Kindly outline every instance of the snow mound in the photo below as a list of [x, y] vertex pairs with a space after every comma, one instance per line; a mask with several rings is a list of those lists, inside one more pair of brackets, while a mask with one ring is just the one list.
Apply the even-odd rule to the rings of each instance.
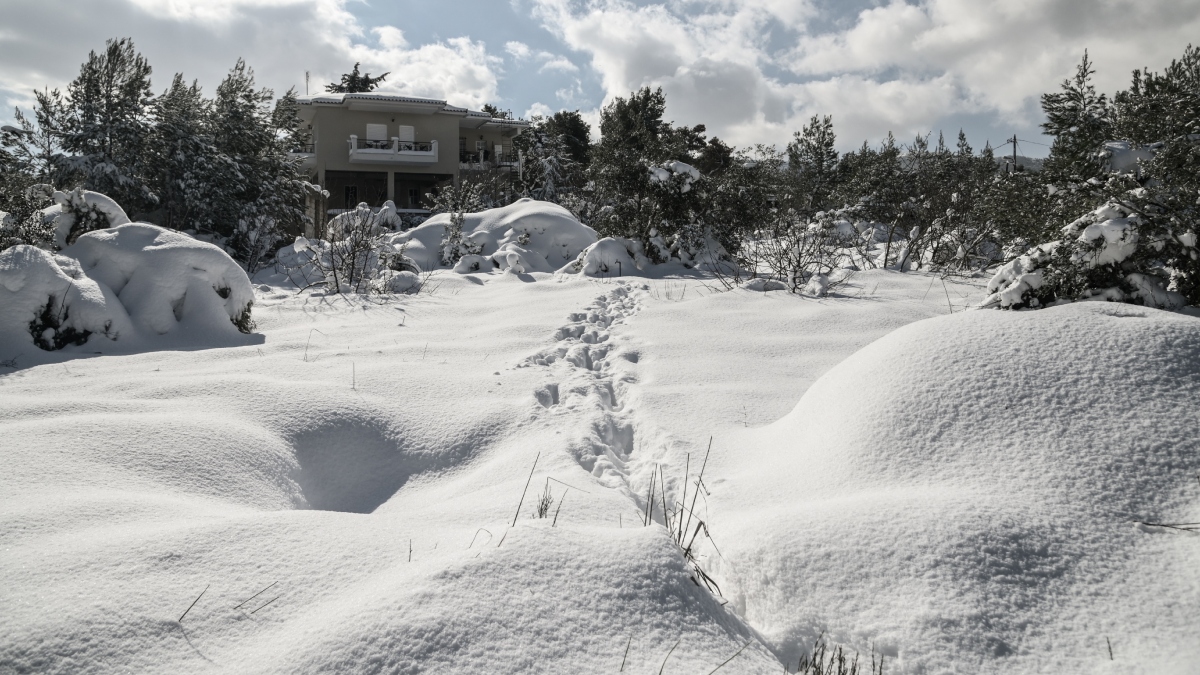
[[[463, 237], [478, 246], [481, 257], [492, 259], [492, 266], [507, 269], [514, 264], [529, 272], [550, 272], [573, 260], [583, 250], [597, 241], [598, 237], [593, 229], [580, 223], [568, 210], [556, 204], [529, 199], [522, 199], [510, 205], [465, 215]], [[412, 230], [391, 236], [394, 247], [407, 243], [406, 253], [423, 271], [442, 267], [440, 249], [445, 229], [450, 222], [449, 214], [442, 213], [433, 216]]]
[[248, 314], [254, 299], [253, 290], [245, 271], [217, 246], [196, 240], [183, 234], [145, 223], [135, 223], [84, 235], [65, 253], [80, 261], [85, 274], [112, 289], [139, 328], [160, 335], [170, 332], [182, 323], [207, 325], [222, 329], [231, 327]]
[[20, 352], [20, 345], [33, 343], [47, 351], [86, 344], [96, 334], [142, 347], [144, 339], [172, 333], [189, 342], [249, 332], [253, 290], [244, 271], [220, 248], [151, 224], [133, 223], [84, 234], [57, 256], [29, 246], [18, 246], [0, 253], [0, 306], [6, 307], [0, 318], [0, 342], [7, 351]]
[[607, 276], [631, 274], [640, 269], [635, 256], [637, 252], [631, 252], [627, 240], [607, 237], [596, 242], [579, 253], [577, 258], [561, 268], [559, 272], [592, 276]]
[[1200, 599], [1193, 564], [1197, 541], [1187, 533], [1135, 525], [1136, 521], [1164, 523], [1200, 521], [1195, 478], [1200, 469], [1196, 430], [1200, 408], [1200, 320], [1150, 308], [1079, 302], [1036, 312], [966, 312], [907, 325], [861, 350], [816, 380], [791, 413], [771, 426], [748, 434], [759, 464], [772, 470], [738, 478], [744, 493], [763, 503], [731, 505], [753, 515], [727, 526], [741, 538], [723, 552], [740, 565], [721, 569], [735, 606], [785, 652], [817, 625], [835, 639], [882, 647], [902, 672], [1097, 672], [1109, 663], [1102, 636], [1108, 635], [1125, 667], [1148, 672], [1186, 672], [1200, 655], [1193, 631]]

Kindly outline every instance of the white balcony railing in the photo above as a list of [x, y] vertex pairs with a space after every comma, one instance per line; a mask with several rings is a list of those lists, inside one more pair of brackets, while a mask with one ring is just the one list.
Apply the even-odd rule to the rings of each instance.
[[396, 136], [387, 141], [362, 139], [355, 135], [351, 135], [348, 142], [349, 148], [349, 161], [353, 163], [396, 164], [433, 164], [438, 162], [438, 140], [426, 141], [401, 141]]

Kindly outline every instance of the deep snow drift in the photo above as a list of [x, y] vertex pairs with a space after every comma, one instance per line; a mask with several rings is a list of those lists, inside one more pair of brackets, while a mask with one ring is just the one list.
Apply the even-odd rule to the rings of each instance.
[[[717, 562], [738, 611], [781, 647], [822, 628], [841, 641], [876, 644], [914, 672], [1097, 672], [1102, 670], [1185, 673], [1200, 660], [1194, 620], [1200, 615], [1200, 542], [1195, 534], [1134, 524], [1200, 521], [1200, 320], [1150, 309], [1099, 303], [1082, 303], [1035, 312], [972, 312], [910, 324], [861, 350], [822, 376], [784, 419], [759, 430], [723, 436], [712, 469], [728, 479], [712, 499], [712, 518], [726, 557]], [[1116, 661], [1108, 665], [1105, 638], [1111, 638]]]
[[[22, 672], [618, 672], [706, 673], [749, 643], [720, 673], [777, 672], [821, 632], [857, 650], [886, 652], [889, 672], [1185, 672], [1196, 660], [1193, 620], [1200, 611], [1196, 534], [1135, 525], [1133, 521], [1200, 521], [1195, 435], [1200, 387], [1200, 319], [1137, 307], [1091, 304], [1031, 312], [962, 312], [984, 295], [981, 284], [881, 271], [863, 272], [822, 300], [766, 289], [719, 292], [705, 279], [593, 279], [569, 274], [442, 272], [420, 294], [360, 299], [256, 285], [254, 312], [264, 344], [230, 349], [79, 358], [0, 374], [0, 551], [0, 663]], [[647, 483], [658, 465], [675, 496], [688, 459], [693, 480], [710, 434], [715, 436], [700, 507], [711, 532], [699, 560], [720, 581], [724, 599], [696, 586], [661, 524], [641, 526]], [[533, 518], [548, 485], [558, 520]]]

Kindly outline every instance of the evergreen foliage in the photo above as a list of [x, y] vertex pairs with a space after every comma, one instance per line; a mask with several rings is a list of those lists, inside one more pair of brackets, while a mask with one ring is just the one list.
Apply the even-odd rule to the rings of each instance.
[[36, 92], [36, 116], [39, 127], [54, 140], [58, 150], [51, 158], [52, 171], [51, 180], [55, 185], [75, 185], [110, 196], [132, 213], [150, 209], [159, 200], [146, 180], [146, 148], [152, 129], [150, 116], [152, 95], [150, 78], [151, 68], [147, 61], [135, 51], [132, 40], [108, 40], [102, 53], [90, 52], [76, 79], [69, 84], [65, 96], [59, 90]]
[[1047, 121], [1041, 125], [1045, 133], [1055, 138], [1045, 168], [1051, 175], [1091, 177], [1097, 173], [1098, 167], [1095, 161], [1095, 155], [1104, 141], [1111, 139], [1112, 123], [1107, 96], [1097, 93], [1090, 79], [1095, 71], [1086, 50], [1073, 78], [1062, 82], [1059, 92], [1043, 94], [1041, 102]]
[[326, 91], [332, 93], [368, 93], [377, 88], [386, 78], [391, 73], [385, 73], [374, 78], [368, 73], [363, 74], [359, 72], [360, 63], [356, 61], [351, 73], [343, 74], [339, 82], [326, 85]]
[[283, 231], [303, 228], [305, 199], [312, 189], [289, 152], [309, 140], [297, 114], [297, 100], [293, 90], [276, 100], [271, 90], [255, 88], [253, 71], [240, 58], [209, 100], [198, 85], [177, 74], [159, 97], [151, 96], [150, 67], [129, 39], [109, 40], [103, 53], [92, 52], [66, 91], [36, 92], [35, 123], [16, 111], [22, 130], [1, 135], [0, 210], [14, 214], [5, 230], [5, 244], [22, 243], [53, 247], [53, 237], [47, 234], [45, 224], [29, 216], [35, 200], [41, 208], [46, 202], [28, 189], [37, 183], [50, 183], [66, 193], [77, 187], [111, 196], [136, 219], [147, 220], [175, 229], [214, 234], [251, 273], [256, 270], [273, 251]]

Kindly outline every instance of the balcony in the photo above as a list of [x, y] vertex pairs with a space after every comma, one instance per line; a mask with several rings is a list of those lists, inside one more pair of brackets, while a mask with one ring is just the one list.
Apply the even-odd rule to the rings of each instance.
[[315, 149], [313, 144], [297, 144], [289, 149], [288, 154], [290, 158], [298, 160], [301, 167], [304, 171], [311, 171], [315, 169], [316, 163]]
[[470, 153], [461, 150], [459, 154], [460, 169], [467, 170], [481, 170], [497, 168], [511, 168], [519, 166], [516, 155], [512, 153], [507, 147], [505, 151], [499, 158], [489, 151]]
[[438, 163], [438, 141], [402, 141], [396, 137], [386, 140], [361, 139], [355, 135], [351, 135], [348, 142], [349, 148], [349, 159], [350, 163], [428, 165]]

